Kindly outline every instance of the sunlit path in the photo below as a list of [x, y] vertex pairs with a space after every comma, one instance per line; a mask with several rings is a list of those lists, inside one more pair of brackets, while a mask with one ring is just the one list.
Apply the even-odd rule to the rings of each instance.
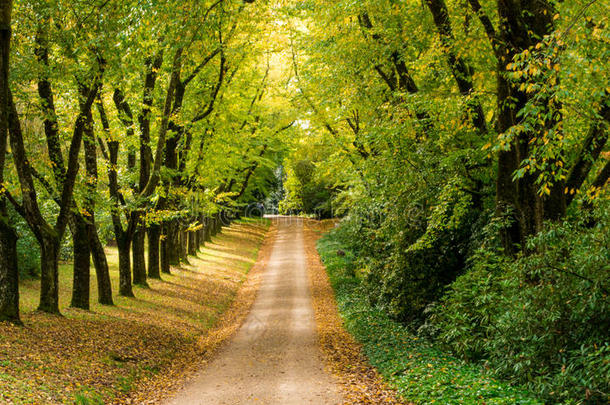
[[173, 405], [216, 404], [336, 404], [341, 402], [338, 388], [324, 369], [315, 340], [315, 326], [308, 280], [303, 239], [303, 220], [290, 217], [274, 217], [274, 221], [278, 228], [278, 235], [258, 295], [251, 312], [236, 336], [222, 349], [215, 358], [187, 387], [168, 403]]

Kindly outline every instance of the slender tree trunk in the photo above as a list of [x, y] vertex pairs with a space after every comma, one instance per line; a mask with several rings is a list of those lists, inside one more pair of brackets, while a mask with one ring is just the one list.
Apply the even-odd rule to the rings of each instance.
[[201, 248], [205, 246], [205, 217], [204, 215], [200, 215], [199, 219], [201, 226], [201, 227], [198, 232], [199, 237], [198, 238], [198, 248]]
[[58, 262], [60, 246], [60, 240], [56, 237], [47, 235], [43, 235], [39, 241], [41, 249], [41, 279], [40, 300], [38, 310], [54, 314], [59, 314], [58, 268]]
[[77, 308], [88, 310], [90, 309], [90, 249], [88, 237], [88, 229], [87, 224], [81, 216], [77, 215], [73, 215], [73, 217], [70, 221], [70, 226], [72, 235], [74, 256], [73, 263], [73, 284], [71, 306]]
[[169, 249], [169, 242], [168, 244], [169, 239], [167, 231], [168, 227], [168, 224], [164, 224], [162, 227], [162, 232], [160, 240], [160, 262], [161, 272], [167, 274], [171, 274], [170, 265], [170, 257], [168, 249]]
[[157, 279], [161, 279], [160, 272], [160, 246], [161, 226], [157, 224], [152, 224], [147, 228], [148, 242], [148, 277]]
[[117, 238], [117, 242], [119, 255], [119, 295], [127, 297], [134, 297], [132, 286], [130, 255], [130, 241], [127, 237]]
[[143, 225], [139, 225], [133, 237], [132, 244], [132, 255], [133, 261], [132, 265], [133, 275], [133, 283], [142, 286], [147, 286], [146, 275], [145, 250], [145, 240], [146, 232]]
[[99, 238], [95, 224], [88, 224], [88, 237], [90, 249], [96, 273], [98, 296], [98, 302], [103, 305], [114, 305], [112, 295], [112, 287], [109, 272], [108, 264], [104, 248]]

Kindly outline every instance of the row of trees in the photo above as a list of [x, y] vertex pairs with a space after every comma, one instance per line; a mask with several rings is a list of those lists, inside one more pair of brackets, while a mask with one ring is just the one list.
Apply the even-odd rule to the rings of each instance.
[[17, 238], [15, 223], [23, 220], [39, 244], [41, 288], [39, 310], [59, 314], [58, 260], [68, 229], [71, 235], [74, 273], [72, 306], [88, 310], [90, 299], [90, 264], [92, 258], [97, 281], [98, 301], [108, 306], [114, 303], [103, 234], [116, 241], [119, 257], [119, 295], [133, 297], [132, 284], [147, 285], [147, 278], [158, 278], [197, 250], [250, 196], [261, 194], [268, 179], [273, 179], [272, 163], [282, 153], [278, 134], [290, 128], [287, 111], [270, 111], [265, 97], [269, 84], [269, 57], [256, 33], [268, 10], [249, 1], [226, 0], [206, 1], [146, 1], [100, 0], [85, 2], [66, 0], [2, 1], [1, 43], [0, 202], [0, 319], [19, 322]]
[[[512, 0], [337, 1], [332, 4], [311, 0], [285, 9], [293, 24], [293, 54], [299, 106], [309, 115], [311, 142], [292, 154], [295, 163], [288, 173], [298, 173], [301, 156], [312, 156], [316, 169], [313, 177], [330, 179], [335, 193], [334, 210], [347, 216], [343, 224], [347, 244], [356, 251], [363, 282], [371, 301], [416, 330], [435, 338], [463, 357], [483, 361], [504, 376], [529, 383], [553, 404], [568, 398], [602, 402], [609, 397], [603, 364], [608, 358], [608, 315], [607, 240], [608, 180], [610, 176], [608, 141], [610, 118], [610, 30], [607, 3], [594, 1]], [[297, 194], [301, 185], [296, 174], [285, 186], [294, 188], [287, 196]]]

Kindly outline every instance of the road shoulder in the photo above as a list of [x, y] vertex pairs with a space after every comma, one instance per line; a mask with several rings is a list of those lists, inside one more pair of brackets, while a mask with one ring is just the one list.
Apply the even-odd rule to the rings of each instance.
[[396, 391], [387, 386], [377, 371], [367, 361], [362, 352], [362, 347], [344, 328], [336, 303], [333, 290], [324, 266], [321, 261], [316, 248], [316, 241], [322, 236], [323, 232], [329, 230], [333, 223], [326, 221], [307, 220], [304, 224], [304, 238], [311, 292], [316, 324], [318, 344], [322, 352], [328, 372], [332, 373], [338, 380], [341, 386], [346, 404], [405, 404], [397, 398]]

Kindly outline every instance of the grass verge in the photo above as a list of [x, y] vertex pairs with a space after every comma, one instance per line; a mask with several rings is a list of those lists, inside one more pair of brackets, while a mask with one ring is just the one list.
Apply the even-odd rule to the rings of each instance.
[[326, 369], [336, 377], [341, 386], [344, 400], [344, 404], [357, 405], [382, 404], [394, 405], [405, 404], [396, 392], [385, 383], [375, 368], [370, 365], [362, 351], [362, 347], [345, 329], [337, 308], [335, 297], [325, 268], [316, 249], [316, 242], [320, 237], [324, 230], [333, 225], [333, 221], [325, 221], [305, 220], [304, 225], [304, 234], [305, 250], [307, 254], [307, 263], [316, 327], [318, 345], [321, 349], [326, 365]]
[[[149, 288], [134, 287], [135, 298], [115, 297], [115, 306], [109, 307], [93, 303], [97, 294], [94, 277], [92, 277], [92, 311], [84, 311], [68, 308], [71, 291], [71, 265], [63, 265], [60, 270], [60, 299], [63, 316], [52, 316], [35, 312], [39, 288], [37, 280], [28, 280], [21, 284], [21, 301], [23, 328], [0, 322], [0, 403], [31, 404], [73, 403], [78, 404], [121, 403], [154, 403], [159, 400], [154, 391], [167, 391], [203, 357], [208, 348], [201, 341], [230, 307], [254, 263], [270, 221], [244, 219], [228, 227], [194, 257], [189, 257], [190, 264], [172, 269], [172, 275], [163, 275], [163, 280], [149, 280]], [[118, 257], [115, 249], [107, 249], [114, 292], [118, 291]]]
[[477, 365], [468, 364], [443, 352], [430, 343], [419, 338], [398, 322], [393, 321], [382, 310], [372, 307], [368, 302], [357, 277], [353, 275], [353, 254], [345, 249], [331, 231], [322, 237], [317, 244], [318, 251], [327, 270], [345, 328], [363, 345], [363, 350], [369, 361], [381, 374], [391, 387], [395, 388], [405, 400], [419, 404], [543, 404], [530, 394], [493, 378]]

